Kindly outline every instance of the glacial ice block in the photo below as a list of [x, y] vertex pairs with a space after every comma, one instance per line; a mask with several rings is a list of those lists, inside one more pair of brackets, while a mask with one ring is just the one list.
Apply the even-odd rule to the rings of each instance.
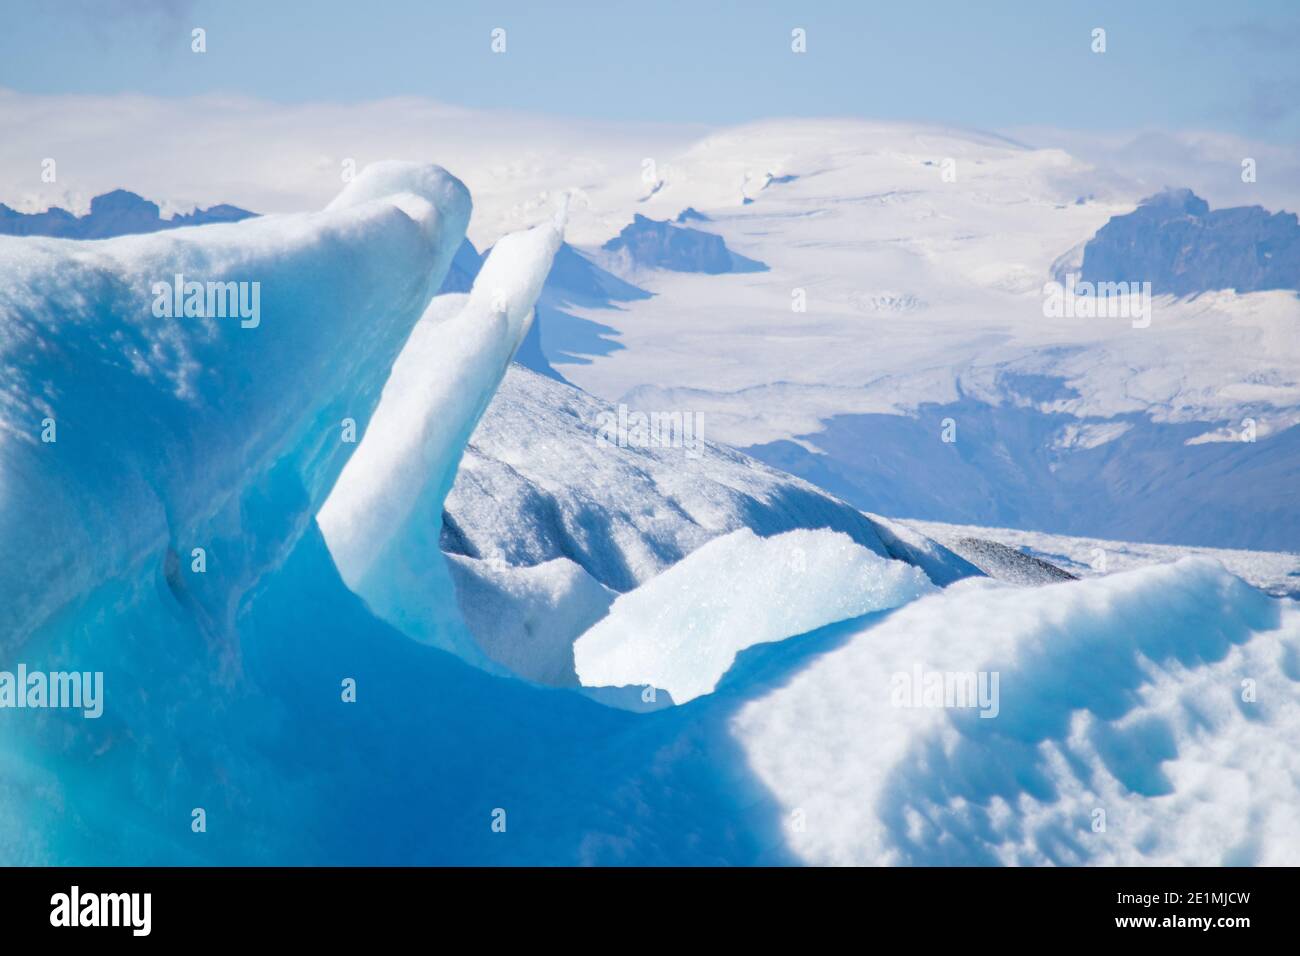
[[[444, 276], [469, 220], [470, 196], [459, 180], [437, 167], [386, 162], [364, 170], [323, 213], [278, 216], [99, 241], [0, 237], [0, 649], [22, 641], [62, 606], [116, 576], [163, 568], [172, 588], [218, 630], [228, 630], [243, 590], [279, 560], [324, 498], [352, 446], [340, 440], [343, 419], [366, 422], [393, 359]], [[220, 317], [212, 290], [236, 289], [252, 316]], [[187, 574], [195, 547], [208, 553], [206, 574]]]
[[678, 704], [712, 692], [741, 650], [756, 644], [780, 640], [835, 622], [907, 603], [935, 589], [920, 568], [873, 554], [839, 532], [798, 530], [764, 539], [745, 528], [708, 542], [674, 566], [613, 602], [609, 615], [580, 637], [574, 645], [575, 666], [584, 686], [648, 685], [669, 691]]
[[413, 638], [442, 646], [478, 663], [482, 660], [459, 619], [451, 580], [439, 547], [443, 502], [453, 482], [461, 453], [527, 331], [536, 300], [562, 238], [561, 225], [550, 223], [504, 237], [493, 248], [468, 295], [441, 295], [431, 303], [394, 364], [369, 427], [316, 518], [343, 580], [382, 618]]

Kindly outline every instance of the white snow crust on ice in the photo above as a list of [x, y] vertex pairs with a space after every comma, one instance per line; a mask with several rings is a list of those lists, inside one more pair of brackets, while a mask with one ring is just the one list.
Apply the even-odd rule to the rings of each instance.
[[578, 676], [587, 687], [640, 685], [666, 689], [679, 705], [712, 691], [740, 651], [751, 646], [796, 635], [836, 621], [903, 604], [935, 588], [918, 568], [876, 555], [838, 532], [798, 530], [762, 539], [746, 528], [712, 540], [639, 588], [616, 599], [607, 616], [579, 638], [573, 648]]
[[[975, 578], [921, 599], [880, 621], [846, 625], [843, 640], [779, 688], [745, 703], [731, 723], [752, 767], [782, 805], [788, 844], [805, 862], [823, 864], [1103, 864], [1220, 865], [1293, 862], [1300, 843], [1300, 822], [1294, 813], [1300, 757], [1293, 743], [1300, 731], [1300, 614], [1294, 602], [1266, 597], [1206, 558], [1186, 558], [1176, 563], [1028, 590]], [[974, 708], [911, 706], [899, 690], [917, 674], [999, 674], [997, 716], [986, 719]]]

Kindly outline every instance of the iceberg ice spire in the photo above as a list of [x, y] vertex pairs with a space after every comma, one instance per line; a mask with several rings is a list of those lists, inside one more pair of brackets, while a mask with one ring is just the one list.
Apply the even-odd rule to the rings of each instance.
[[493, 248], [468, 294], [442, 295], [431, 303], [396, 360], [370, 424], [316, 518], [344, 582], [369, 603], [374, 612], [410, 636], [451, 649], [476, 662], [483, 663], [459, 621], [452, 586], [439, 545], [443, 502], [451, 487], [462, 452], [529, 328], [535, 303], [563, 237], [564, 207], [553, 221], [503, 237]]
[[[437, 166], [385, 162], [364, 170], [323, 213], [278, 216], [86, 243], [63, 239], [0, 237], [0, 444], [0, 650], [22, 642], [62, 607], [109, 581], [163, 575], [180, 600], [218, 631], [227, 630], [245, 589], [284, 555], [328, 492], [351, 446], [338, 440], [340, 419], [367, 420], [393, 358], [444, 277], [469, 220], [470, 196], [461, 182]], [[159, 315], [156, 291], [180, 277], [209, 288], [256, 284], [261, 313], [255, 327], [207, 315]], [[195, 547], [207, 554], [204, 574], [189, 572]]]

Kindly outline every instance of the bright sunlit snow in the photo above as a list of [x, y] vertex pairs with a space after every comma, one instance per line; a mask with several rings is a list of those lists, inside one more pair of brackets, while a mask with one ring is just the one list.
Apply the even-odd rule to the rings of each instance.
[[740, 651], [750, 646], [796, 635], [836, 621], [903, 604], [934, 588], [919, 569], [875, 555], [842, 534], [820, 531], [794, 531], [764, 539], [745, 528], [708, 543], [664, 573], [614, 602], [608, 617], [580, 637], [573, 647], [578, 677], [589, 686], [645, 685], [668, 690], [679, 705], [712, 690]]
[[[1293, 861], [1300, 839], [1294, 805], [1300, 760], [1292, 743], [1300, 729], [1300, 617], [1293, 603], [1269, 598], [1234, 578], [1212, 560], [1195, 558], [1089, 581], [1023, 589], [972, 579], [923, 598], [881, 621], [843, 627], [833, 647], [785, 685], [742, 706], [732, 726], [756, 772], [780, 800], [788, 841], [805, 862], [840, 864], [1117, 864], [1240, 865]], [[944, 706], [943, 695], [927, 696], [927, 680], [997, 676], [988, 706]]]

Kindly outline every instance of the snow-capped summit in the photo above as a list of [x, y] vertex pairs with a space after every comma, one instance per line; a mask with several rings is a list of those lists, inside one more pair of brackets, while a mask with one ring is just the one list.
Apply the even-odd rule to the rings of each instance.
[[698, 222], [706, 222], [711, 221], [709, 217], [700, 212], [693, 207], [688, 206], [680, 212], [673, 221], [679, 224], [695, 221]]

